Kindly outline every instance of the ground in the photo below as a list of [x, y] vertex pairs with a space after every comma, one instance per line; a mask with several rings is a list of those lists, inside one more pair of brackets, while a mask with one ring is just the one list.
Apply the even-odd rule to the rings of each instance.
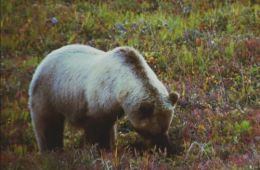
[[[260, 167], [260, 102], [259, 98], [260, 76], [260, 7], [257, 1], [251, 0], [232, 1], [224, 0], [219, 1], [200, 0], [202, 1], [184, 0], [161, 1], [149, 0], [83, 1], [78, 0], [54, 1], [37, 1], [28, 0], [23, 2], [12, 0], [7, 1], [1, 0], [1, 98], [0, 141], [1, 146], [0, 165], [3, 169], [171, 169], [256, 169]], [[63, 152], [56, 152], [39, 155], [31, 123], [28, 107], [28, 84], [37, 65], [49, 52], [64, 45], [73, 43], [87, 44], [103, 50], [108, 50], [118, 46], [127, 45], [132, 46], [140, 51], [161, 80], [166, 84], [167, 88], [179, 92], [181, 97], [177, 105], [176, 112], [170, 131], [171, 138], [180, 152], [176, 155], [166, 156], [164, 152], [148, 148], [146, 143], [134, 132], [126, 119], [118, 121], [119, 131], [116, 149], [110, 152], [106, 151], [99, 151], [93, 146], [83, 146], [82, 133], [66, 124], [65, 135], [65, 148]]]

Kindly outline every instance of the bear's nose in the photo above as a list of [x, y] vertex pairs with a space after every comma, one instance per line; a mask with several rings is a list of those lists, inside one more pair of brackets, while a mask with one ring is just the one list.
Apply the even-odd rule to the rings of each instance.
[[165, 124], [161, 126], [161, 133], [164, 134], [168, 131], [169, 126], [168, 126]]
[[158, 118], [158, 122], [160, 126], [161, 130], [161, 133], [164, 134], [168, 131], [171, 121], [171, 117], [170, 117], [163, 115], [159, 117]]

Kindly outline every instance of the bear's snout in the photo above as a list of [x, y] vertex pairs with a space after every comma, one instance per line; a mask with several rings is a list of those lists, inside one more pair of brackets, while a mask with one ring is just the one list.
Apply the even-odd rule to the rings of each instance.
[[173, 149], [172, 145], [170, 141], [169, 135], [167, 134], [158, 134], [160, 135], [152, 136], [150, 139], [150, 141], [153, 143], [151, 144], [158, 146], [156, 147], [162, 150], [165, 150], [166, 148], [167, 152], [168, 153], [172, 153]]

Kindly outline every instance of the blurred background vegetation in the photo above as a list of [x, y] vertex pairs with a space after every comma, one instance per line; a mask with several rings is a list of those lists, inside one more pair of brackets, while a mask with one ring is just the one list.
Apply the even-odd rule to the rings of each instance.
[[[0, 164], [3, 169], [256, 169], [260, 167], [260, 140], [260, 102], [259, 98], [260, 74], [260, 4], [258, 0], [203, 0], [199, 1], [189, 0], [110, 0], [106, 1], [60, 0], [26, 0], [22, 1], [12, 0], [1, 0], [1, 84], [0, 93], [1, 97], [0, 140], [1, 149]], [[111, 152], [103, 152], [99, 154], [93, 146], [82, 146], [82, 132], [76, 130], [67, 125], [65, 131], [65, 151], [61, 153], [50, 153], [39, 156], [27, 106], [28, 98], [28, 84], [37, 65], [51, 51], [62, 46], [73, 43], [86, 44], [106, 51], [118, 46], [126, 45], [134, 47], [140, 51], [168, 89], [178, 91], [181, 95], [170, 131], [171, 136], [177, 148], [182, 148], [181, 152], [174, 156], [167, 156], [162, 152], [146, 149], [141, 152], [131, 148], [140, 138], [130, 127], [128, 122], [125, 118], [119, 122], [119, 131], [117, 149]]]

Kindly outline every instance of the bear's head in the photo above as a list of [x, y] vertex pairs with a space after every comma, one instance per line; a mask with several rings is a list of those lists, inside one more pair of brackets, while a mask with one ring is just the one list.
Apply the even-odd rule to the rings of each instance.
[[149, 140], [158, 147], [163, 149], [167, 147], [167, 151], [171, 152], [174, 148], [171, 148], [168, 133], [169, 128], [172, 121], [175, 106], [179, 97], [178, 93], [172, 92], [174, 93], [170, 93], [168, 96], [162, 97], [152, 97], [145, 99], [142, 100], [134, 110], [132, 110], [131, 114], [127, 114], [130, 121], [134, 128], [140, 135]]
[[173, 117], [174, 111], [175, 106], [179, 97], [178, 93], [171, 93], [169, 94], [165, 86], [159, 80], [156, 75], [147, 63], [142, 55], [137, 51], [132, 48], [126, 47], [119, 47], [112, 51], [112, 54], [116, 57], [120, 57], [122, 65], [118, 65], [122, 68], [117, 76], [119, 81], [117, 83], [116, 87], [118, 94], [118, 102], [122, 104], [122, 107], [132, 125], [137, 132], [144, 137], [151, 140], [155, 144], [159, 147], [164, 148], [170, 149], [170, 145], [168, 135], [168, 131]]

